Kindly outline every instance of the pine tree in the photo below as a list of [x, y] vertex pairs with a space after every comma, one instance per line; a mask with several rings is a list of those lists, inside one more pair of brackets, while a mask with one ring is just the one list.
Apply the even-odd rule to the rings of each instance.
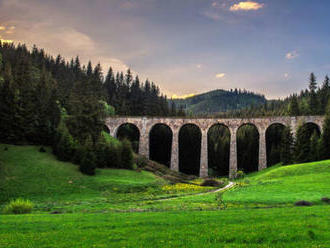
[[299, 116], [300, 114], [297, 98], [297, 96], [295, 95], [293, 95], [290, 102], [289, 107], [289, 116]]
[[326, 76], [322, 86], [320, 90], [320, 108], [321, 110], [320, 113], [325, 115], [328, 102], [330, 103], [329, 98], [330, 100], [330, 89], [329, 78], [330, 77]]
[[303, 126], [299, 126], [297, 132], [296, 136], [295, 149], [295, 161], [300, 163], [307, 162], [309, 161], [310, 151], [310, 145], [311, 141], [309, 132], [308, 125], [301, 125]]
[[281, 146], [280, 154], [281, 162], [285, 165], [294, 163], [293, 162], [293, 136], [290, 125], [289, 127], [288, 125], [287, 127], [285, 127], [282, 134], [281, 143], [280, 148]]
[[310, 77], [309, 88], [309, 106], [310, 114], [314, 115], [318, 114], [318, 101], [317, 97], [316, 92], [317, 87], [316, 78], [314, 74], [315, 73], [311, 73]]
[[330, 100], [327, 107], [327, 110], [323, 125], [323, 130], [320, 142], [320, 155], [321, 159], [330, 159]]
[[319, 136], [316, 130], [315, 129], [311, 137], [310, 142], [309, 161], [318, 161], [320, 157], [319, 154]]

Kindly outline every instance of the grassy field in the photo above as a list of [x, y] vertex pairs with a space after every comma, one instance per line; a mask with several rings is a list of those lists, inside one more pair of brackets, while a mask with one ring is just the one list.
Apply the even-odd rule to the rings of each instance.
[[[223, 200], [228, 208], [219, 211], [215, 193], [194, 194], [213, 190], [213, 188], [205, 188], [188, 184], [172, 185], [151, 173], [121, 170], [98, 170], [96, 176], [92, 177], [81, 175], [75, 165], [57, 161], [50, 152], [40, 153], [37, 147], [31, 146], [23, 147], [9, 146], [9, 151], [4, 151], [5, 144], [0, 146], [0, 210], [9, 199], [20, 197], [32, 200], [36, 205], [32, 214], [24, 215], [0, 215], [0, 247], [155, 247], [330, 247], [330, 205], [321, 201], [321, 197], [330, 197], [330, 161], [287, 166], [275, 166], [260, 172], [251, 174], [237, 182], [235, 187], [223, 193]], [[307, 200], [313, 203], [313, 207], [295, 207], [294, 202], [298, 200]], [[53, 210], [62, 213], [52, 215]]]

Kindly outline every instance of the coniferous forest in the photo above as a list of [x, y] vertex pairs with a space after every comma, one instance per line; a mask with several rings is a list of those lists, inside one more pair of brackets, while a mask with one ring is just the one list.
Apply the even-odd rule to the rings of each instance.
[[[176, 101], [168, 101], [156, 84], [147, 80], [143, 82], [129, 70], [125, 72], [114, 72], [111, 68], [104, 74], [100, 64], [94, 66], [89, 62], [86, 66], [81, 64], [79, 57], [67, 61], [60, 55], [53, 57], [35, 46], [30, 50], [24, 45], [0, 44], [0, 142], [12, 144], [35, 144], [53, 147], [53, 152], [60, 160], [75, 162], [83, 173], [93, 175], [96, 167], [133, 168], [133, 151], [138, 152], [138, 143], [139, 135], [132, 125], [126, 125], [117, 132], [121, 141], [115, 141], [110, 138], [104, 125], [104, 119], [109, 116], [117, 115], [134, 116], [182, 116], [186, 115], [182, 106], [176, 107]], [[278, 125], [272, 126], [266, 131], [268, 166], [281, 162], [287, 164], [294, 162], [306, 162], [330, 158], [330, 109], [329, 104], [330, 92], [329, 80], [327, 76], [322, 85], [318, 88], [315, 75], [311, 73], [308, 88], [297, 95], [293, 95], [283, 100], [264, 101], [262, 96], [255, 94], [260, 100], [260, 104], [254, 104], [238, 109], [228, 108], [226, 112], [213, 114], [218, 117], [236, 117], [320, 115], [327, 114], [321, 135], [318, 126], [306, 124], [299, 127], [296, 139], [293, 138], [291, 128]], [[211, 128], [208, 134], [208, 149], [210, 176], [227, 176], [229, 169], [229, 147], [230, 137], [229, 130], [224, 126], [218, 125]], [[201, 134], [199, 129], [192, 125], [186, 125], [180, 132], [180, 170], [185, 173], [198, 175], [199, 169], [200, 145]], [[255, 171], [258, 167], [258, 150], [259, 134], [254, 126], [246, 125], [238, 130], [238, 167], [245, 172]], [[160, 124], [152, 132], [150, 138], [151, 145], [150, 158], [169, 166], [170, 159], [172, 132]], [[246, 91], [250, 98], [252, 93]]]

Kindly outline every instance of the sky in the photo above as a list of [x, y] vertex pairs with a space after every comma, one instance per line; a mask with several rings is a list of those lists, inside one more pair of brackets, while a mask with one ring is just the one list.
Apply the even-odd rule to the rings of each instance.
[[330, 20], [329, 16], [330, 4], [329, 0], [192, 0], [24, 0], [0, 0], [0, 40], [24, 43], [31, 48], [33, 43], [55, 57], [59, 53], [67, 59], [78, 56], [85, 65], [90, 59], [94, 65], [100, 62], [105, 75], [111, 65], [115, 71], [124, 71], [129, 68], [142, 79], [148, 79], [156, 83], [168, 97], [186, 96], [217, 89], [243, 88], [263, 94], [269, 99], [280, 98], [299, 91], [307, 87], [309, 74], [315, 72], [319, 85], [330, 71]]

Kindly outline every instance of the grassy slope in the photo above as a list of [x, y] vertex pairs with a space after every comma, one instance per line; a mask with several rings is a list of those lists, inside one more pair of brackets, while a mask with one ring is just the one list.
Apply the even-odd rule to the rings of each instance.
[[0, 145], [0, 161], [2, 165], [0, 176], [0, 203], [6, 201], [11, 198], [24, 197], [37, 201], [76, 199], [81, 199], [99, 196], [110, 191], [119, 192], [123, 192], [138, 191], [146, 187], [161, 183], [162, 180], [156, 177], [151, 173], [143, 171], [139, 172], [124, 170], [97, 170], [97, 176], [92, 177], [83, 175], [78, 171], [78, 167], [70, 163], [61, 162], [56, 160], [54, 156], [49, 152], [43, 153], [38, 152], [38, 147], [32, 146], [27, 147], [11, 146], [6, 145], [10, 151], [4, 151], [4, 145]]
[[[140, 192], [140, 188], [150, 188], [163, 183], [152, 174], [145, 172], [140, 173], [120, 170], [99, 170], [97, 177], [82, 176], [74, 165], [57, 161], [48, 153], [39, 153], [36, 147], [10, 147], [8, 152], [3, 151], [3, 145], [0, 145], [0, 160], [5, 167], [0, 176], [0, 199], [4, 200], [10, 196], [23, 196], [37, 202], [38, 212], [50, 211], [58, 208], [67, 210], [67, 214], [51, 215], [43, 213], [19, 216], [0, 215], [0, 247], [208, 247], [330, 247], [330, 206], [320, 202], [321, 197], [330, 195], [330, 161], [326, 161], [282, 167], [277, 166], [250, 175], [238, 182], [241, 186], [226, 192], [223, 197], [230, 208], [223, 211], [190, 211], [194, 209], [203, 210], [216, 209], [215, 194], [190, 196], [162, 201], [157, 200], [159, 196]], [[301, 199], [313, 201], [316, 206], [310, 207], [294, 207], [293, 202]], [[115, 213], [110, 210], [121, 210], [128, 211], [161, 211], [156, 213], [151, 212], [139, 213]], [[47, 209], [48, 201], [53, 204]], [[84, 213], [88, 210], [94, 214]], [[149, 201], [144, 197], [150, 197]]]

